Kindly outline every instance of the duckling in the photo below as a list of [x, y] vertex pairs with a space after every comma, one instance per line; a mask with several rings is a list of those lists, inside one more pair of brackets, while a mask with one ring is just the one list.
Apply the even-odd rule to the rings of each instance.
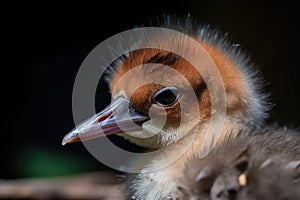
[[[162, 37], [155, 35], [150, 38], [137, 38], [150, 44], [159, 41], [161, 45], [174, 45], [187, 55], [197, 58], [204, 58], [203, 55], [198, 55], [196, 46], [200, 45], [214, 65], [218, 71], [214, 74], [208, 72], [211, 66], [204, 62], [205, 67], [198, 70], [185, 58], [173, 52], [157, 48], [138, 48], [139, 42], [135, 45], [138, 49], [121, 56], [113, 70], [110, 70], [109, 82], [112, 99], [111, 104], [101, 112], [92, 117], [65, 136], [63, 144], [78, 141], [91, 139], [105, 135], [116, 134], [138, 145], [157, 152], [154, 156], [147, 156], [143, 159], [137, 161], [132, 166], [140, 169], [138, 174], [133, 174], [126, 183], [124, 188], [128, 199], [176, 199], [182, 197], [182, 180], [189, 166], [199, 161], [202, 165], [206, 164], [199, 158], [205, 155], [203, 146], [207, 145], [210, 149], [217, 148], [224, 143], [233, 140], [239, 135], [244, 135], [240, 144], [236, 146], [238, 152], [243, 144], [254, 143], [253, 146], [259, 146], [263, 154], [261, 158], [266, 159], [270, 154], [276, 157], [277, 153], [288, 159], [294, 159], [295, 153], [291, 151], [296, 148], [299, 153], [299, 140], [286, 135], [277, 131], [273, 131], [272, 137], [267, 137], [265, 133], [260, 136], [259, 131], [264, 129], [264, 121], [268, 116], [268, 111], [271, 107], [267, 100], [268, 96], [261, 92], [262, 82], [247, 56], [241, 52], [240, 48], [229, 41], [225, 35], [206, 26], [198, 26], [190, 18], [186, 20], [173, 20], [167, 17], [161, 27], [178, 31], [189, 36], [182, 38]], [[213, 135], [218, 133], [212, 128], [219, 127], [220, 122], [218, 109], [214, 108], [213, 102], [221, 101], [222, 95], [209, 90], [220, 87], [216, 80], [219, 74], [221, 78], [225, 95], [225, 115], [217, 137], [207, 140], [209, 130], [213, 129]], [[221, 151], [217, 151], [216, 157], [223, 157], [226, 161], [226, 155]], [[197, 45], [187, 42], [191, 38]], [[204, 184], [201, 190], [205, 191], [207, 186]], [[279, 139], [285, 138], [284, 142]]]

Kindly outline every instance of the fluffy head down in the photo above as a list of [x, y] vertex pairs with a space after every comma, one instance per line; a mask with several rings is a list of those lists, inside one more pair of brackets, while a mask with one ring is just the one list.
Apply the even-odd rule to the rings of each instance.
[[[142, 146], [157, 148], [175, 142], [188, 133], [198, 124], [201, 132], [201, 128], [211, 117], [213, 113], [211, 110], [211, 95], [208, 89], [207, 83], [194, 67], [185, 59], [173, 53], [160, 49], [138, 49], [138, 42], [136, 45], [138, 50], [132, 51], [125, 55], [121, 56], [118, 61], [114, 63], [114, 68], [109, 73], [109, 82], [113, 98], [121, 94], [130, 99], [131, 106], [138, 111], [146, 115], [152, 115], [150, 120], [143, 124], [143, 138], [139, 138], [138, 132], [136, 136], [121, 134], [121, 135]], [[267, 95], [260, 93], [261, 83], [259, 75], [254, 69], [247, 56], [242, 53], [239, 47], [230, 43], [225, 34], [222, 34], [208, 26], [198, 26], [189, 18], [185, 20], [172, 19], [166, 16], [160, 27], [167, 28], [181, 32], [196, 40], [206, 51], [216, 65], [223, 81], [226, 94], [226, 111], [227, 119], [231, 124], [231, 126], [241, 126], [260, 127], [267, 116], [267, 112], [270, 108], [266, 101]], [[161, 106], [152, 101], [155, 93], [167, 86], [174, 86], [179, 90], [180, 94], [179, 100], [174, 104], [167, 106]], [[183, 41], [179, 41], [173, 38], [160, 38], [157, 34], [154, 39], [162, 44], [176, 43], [185, 45], [178, 45], [187, 54], [191, 54], [195, 57], [193, 45], [187, 45]], [[192, 102], [187, 94], [187, 86], [186, 82], [179, 78], [177, 73], [181, 74], [188, 82], [192, 88], [198, 102]], [[154, 38], [138, 38], [137, 41], [142, 41], [152, 42]], [[183, 114], [181, 108], [183, 102], [187, 105]], [[160, 121], [166, 121], [160, 129], [158, 125]], [[174, 71], [165, 68], [163, 65], [171, 67]], [[183, 115], [189, 119], [182, 122]], [[194, 108], [199, 108], [200, 114], [194, 112], [199, 112]], [[210, 77], [209, 80], [213, 81], [215, 77]], [[159, 119], [166, 115], [167, 119]]]

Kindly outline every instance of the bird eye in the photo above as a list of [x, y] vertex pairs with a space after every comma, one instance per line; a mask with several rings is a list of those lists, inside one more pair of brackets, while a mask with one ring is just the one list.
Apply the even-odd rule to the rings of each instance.
[[154, 103], [161, 106], [170, 106], [174, 104], [178, 99], [180, 95], [179, 90], [175, 87], [165, 87], [159, 90], [154, 94], [152, 99], [153, 103]]

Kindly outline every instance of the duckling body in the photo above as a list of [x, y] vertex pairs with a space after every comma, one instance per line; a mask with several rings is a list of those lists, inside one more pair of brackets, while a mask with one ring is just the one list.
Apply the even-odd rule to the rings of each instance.
[[205, 158], [201, 159], [193, 158], [185, 169], [184, 175], [181, 179], [178, 187], [181, 192], [179, 199], [213, 199], [211, 200], [229, 199], [299, 199], [300, 195], [299, 188], [300, 184], [299, 180], [300, 166], [300, 146], [299, 148], [300, 139], [299, 134], [293, 130], [268, 128], [267, 129], [249, 133], [241, 132], [234, 138], [225, 141], [220, 145], [212, 150]]

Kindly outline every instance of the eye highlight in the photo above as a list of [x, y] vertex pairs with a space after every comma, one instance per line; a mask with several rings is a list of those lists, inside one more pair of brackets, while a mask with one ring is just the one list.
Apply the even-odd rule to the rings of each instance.
[[165, 87], [157, 91], [154, 94], [152, 98], [152, 102], [160, 106], [170, 106], [174, 104], [178, 99], [180, 95], [178, 88], [171, 86], [167, 86], [169, 87]]

